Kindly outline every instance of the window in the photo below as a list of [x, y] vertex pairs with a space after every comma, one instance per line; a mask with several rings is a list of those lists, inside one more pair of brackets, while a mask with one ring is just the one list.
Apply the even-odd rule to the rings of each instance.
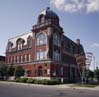
[[37, 60], [42, 60], [47, 59], [47, 56], [46, 51], [38, 51], [37, 54]]
[[16, 56], [16, 63], [19, 63], [19, 56]]
[[46, 70], [45, 68], [44, 73], [47, 74], [47, 69]]
[[30, 63], [31, 59], [31, 55], [29, 53], [27, 56], [27, 61], [29, 61]]
[[60, 38], [59, 37], [55, 32], [53, 36], [53, 41], [54, 45], [60, 46]]
[[49, 76], [50, 73], [50, 69], [47, 69], [47, 73]]
[[25, 41], [23, 39], [19, 38], [17, 41], [17, 50], [22, 50], [23, 49], [23, 45]]
[[37, 43], [36, 41], [37, 45], [42, 45], [46, 44], [47, 38], [46, 40], [46, 35], [44, 33], [40, 33], [37, 37]]
[[12, 42], [8, 42], [7, 50], [10, 52], [12, 48], [13, 44]]
[[61, 59], [60, 53], [55, 51], [53, 53], [53, 59], [56, 61], [60, 61]]
[[23, 58], [22, 54], [20, 58], [21, 62], [23, 62]]
[[29, 59], [28, 61], [30, 62], [31, 60], [31, 55], [30, 54], [28, 55]]
[[63, 77], [63, 75], [64, 70], [62, 66], [61, 68], [61, 74]]
[[24, 57], [25, 61], [24, 59], [25, 63], [27, 60], [27, 55], [25, 55]]
[[42, 66], [39, 66], [38, 69], [38, 76], [41, 77], [42, 75]]
[[22, 50], [22, 46], [23, 46], [21, 42], [19, 42], [18, 45], [18, 50]]

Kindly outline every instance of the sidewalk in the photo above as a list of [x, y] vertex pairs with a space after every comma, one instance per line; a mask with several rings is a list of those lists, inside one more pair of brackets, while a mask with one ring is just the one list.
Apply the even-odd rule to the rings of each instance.
[[34, 84], [22, 83], [10, 82], [4, 81], [0, 81], [0, 84], [9, 84], [7, 85], [11, 84], [9, 85], [15, 85], [28, 86], [40, 87], [44, 87], [55, 88], [68, 89], [79, 89], [88, 90], [92, 90], [99, 91], [99, 86], [94, 87], [90, 88], [92, 87], [78, 87], [74, 86], [76, 87], [72, 86], [76, 84], [69, 84], [55, 85], [48, 85]]

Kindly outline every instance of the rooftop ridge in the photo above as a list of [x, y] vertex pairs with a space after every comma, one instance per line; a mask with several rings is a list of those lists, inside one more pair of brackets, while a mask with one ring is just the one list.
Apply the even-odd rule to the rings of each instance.
[[30, 32], [26, 33], [19, 35], [15, 37], [9, 38], [8, 41], [12, 39], [13, 39], [23, 36], [27, 34], [31, 33], [33, 32]]

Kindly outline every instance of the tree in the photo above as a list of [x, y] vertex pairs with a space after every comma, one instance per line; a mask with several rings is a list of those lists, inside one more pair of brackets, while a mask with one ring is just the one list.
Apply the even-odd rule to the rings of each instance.
[[88, 77], [92, 79], [94, 78], [94, 72], [90, 70], [88, 73]]
[[14, 76], [15, 67], [14, 69], [13, 64], [11, 64], [8, 69], [8, 75], [10, 76]]
[[99, 83], [99, 71], [98, 66], [94, 72], [95, 76], [95, 77]]
[[84, 76], [86, 80], [86, 82], [87, 84], [90, 78], [92, 80], [94, 77], [94, 72], [89, 69], [84, 69]]
[[24, 70], [21, 66], [17, 66], [15, 69], [15, 78], [17, 78], [23, 76], [24, 76]]
[[6, 80], [8, 76], [8, 66], [6, 64], [2, 64], [0, 67], [0, 75], [2, 80]]

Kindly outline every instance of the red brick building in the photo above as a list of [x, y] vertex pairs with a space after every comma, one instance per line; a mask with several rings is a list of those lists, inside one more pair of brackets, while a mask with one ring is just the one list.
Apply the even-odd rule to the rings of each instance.
[[77, 43], [74, 42], [64, 35], [63, 29], [62, 28], [59, 23], [59, 18], [57, 14], [48, 8], [47, 9], [40, 13], [38, 17], [37, 24], [32, 27], [32, 32], [24, 34], [20, 36], [15, 37], [8, 40], [8, 42], [6, 52], [6, 60], [7, 64], [11, 64], [12, 63], [16, 66], [22, 66], [25, 70], [25, 76], [36, 78], [47, 79], [55, 78], [64, 79], [70, 79], [77, 80], [79, 77], [79, 75], [77, 61], [75, 55], [81, 55], [85, 56], [84, 51], [79, 39], [78, 38]]

